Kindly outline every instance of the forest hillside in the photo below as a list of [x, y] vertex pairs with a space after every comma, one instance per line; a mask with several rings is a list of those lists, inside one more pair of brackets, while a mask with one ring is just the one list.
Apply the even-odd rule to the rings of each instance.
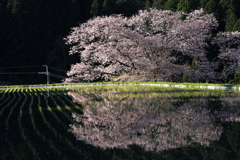
[[79, 55], [68, 56], [69, 46], [65, 45], [64, 37], [67, 37], [71, 30], [71, 28], [83, 23], [92, 18], [103, 15], [122, 14], [129, 17], [139, 12], [138, 10], [153, 8], [165, 10], [191, 12], [202, 7], [206, 13], [213, 13], [219, 22], [218, 31], [240, 31], [240, 1], [236, 0], [56, 0], [0, 0], [0, 84], [22, 84], [45, 83], [47, 77], [36, 73], [46, 71], [44, 65], [50, 66], [49, 71], [53, 73], [51, 79], [52, 83], [59, 82], [66, 76], [66, 72], [70, 69], [70, 65], [79, 61]]

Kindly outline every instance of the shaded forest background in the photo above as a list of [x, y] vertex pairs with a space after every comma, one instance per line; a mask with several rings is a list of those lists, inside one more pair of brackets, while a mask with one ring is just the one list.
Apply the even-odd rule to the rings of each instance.
[[[145, 9], [154, 8], [168, 10], [189, 12], [202, 7], [206, 13], [214, 13], [219, 23], [219, 31], [240, 31], [240, 0], [47, 0], [0, 0], [0, 84], [22, 84], [45, 83], [46, 76], [37, 74], [46, 70], [42, 65], [46, 64], [52, 67], [48, 69], [52, 73], [51, 82], [61, 82], [61, 79], [66, 76], [64, 71], [69, 70], [71, 64], [75, 63], [80, 57], [69, 56], [67, 47], [63, 39], [68, 35], [72, 27], [85, 22], [89, 19], [98, 16], [116, 14], [122, 14], [125, 16], [130, 16], [136, 13], [141, 9]], [[21, 67], [23, 66], [33, 66], [31, 67]]]

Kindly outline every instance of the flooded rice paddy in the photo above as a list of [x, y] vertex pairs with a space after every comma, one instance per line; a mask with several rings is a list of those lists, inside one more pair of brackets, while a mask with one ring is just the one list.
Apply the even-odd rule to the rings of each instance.
[[29, 160], [56, 159], [60, 160], [103, 159], [120, 160], [124, 159], [128, 160], [145, 159], [157, 160], [180, 159], [188, 160], [240, 159], [240, 91], [229, 91], [190, 89], [165, 88], [153, 86], [136, 86], [93, 86], [73, 88], [59, 88], [5, 89], [0, 90], [0, 159], [12, 160]]

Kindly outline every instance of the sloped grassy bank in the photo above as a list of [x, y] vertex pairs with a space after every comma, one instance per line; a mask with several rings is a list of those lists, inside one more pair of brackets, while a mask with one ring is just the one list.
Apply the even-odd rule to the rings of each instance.
[[144, 85], [153, 86], [172, 87], [180, 88], [193, 89], [207, 89], [226, 90], [235, 90], [240, 91], [240, 84], [220, 84], [200, 83], [182, 83], [162, 82], [97, 82], [95, 83], [63, 83], [47, 84], [27, 85], [16, 85], [0, 86], [0, 89], [19, 88], [37, 88], [42, 87], [46, 88], [69, 87], [88, 86], [98, 86], [107, 85], [111, 86], [118, 85]]

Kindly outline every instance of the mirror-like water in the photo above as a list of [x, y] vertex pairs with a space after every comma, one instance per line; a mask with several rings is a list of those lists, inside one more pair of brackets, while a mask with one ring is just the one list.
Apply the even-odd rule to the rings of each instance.
[[0, 159], [17, 159], [21, 160], [46, 159], [64, 159], [68, 160], [89, 159], [167, 159], [208, 159], [240, 159], [240, 92], [226, 91], [189, 90], [164, 88], [149, 86], [105, 86], [100, 87], [89, 87], [58, 89], [16, 89], [0, 90]]

